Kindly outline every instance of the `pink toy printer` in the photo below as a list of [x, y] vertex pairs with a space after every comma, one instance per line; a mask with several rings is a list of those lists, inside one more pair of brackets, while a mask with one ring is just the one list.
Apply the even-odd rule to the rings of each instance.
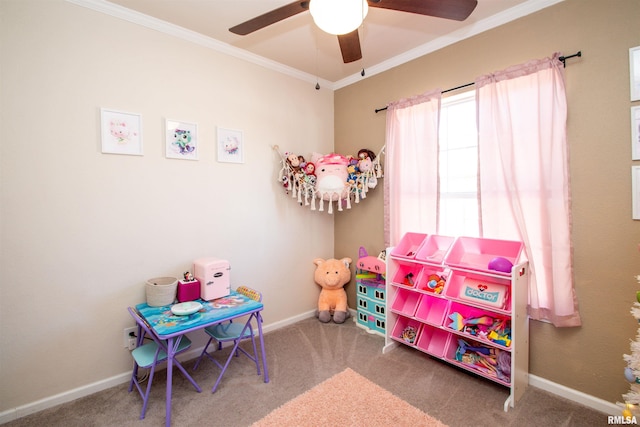
[[204, 257], [194, 260], [194, 276], [200, 283], [200, 298], [208, 301], [226, 296], [231, 293], [230, 284], [230, 266], [228, 261], [212, 257]]
[[196, 300], [200, 298], [200, 282], [192, 276], [190, 272], [185, 272], [183, 279], [178, 281], [177, 292], [177, 298], [179, 303], [183, 302]]

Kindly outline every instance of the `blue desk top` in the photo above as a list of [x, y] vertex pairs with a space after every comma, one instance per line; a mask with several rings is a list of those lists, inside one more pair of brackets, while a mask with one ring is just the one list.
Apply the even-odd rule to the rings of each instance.
[[201, 310], [193, 314], [185, 316], [174, 315], [171, 311], [171, 305], [160, 307], [153, 307], [143, 303], [139, 304], [135, 307], [142, 316], [150, 325], [156, 333], [162, 338], [179, 333], [183, 331], [205, 326], [236, 317], [238, 317], [263, 308], [263, 304], [233, 291], [229, 296], [210, 301], [196, 300], [204, 306]]

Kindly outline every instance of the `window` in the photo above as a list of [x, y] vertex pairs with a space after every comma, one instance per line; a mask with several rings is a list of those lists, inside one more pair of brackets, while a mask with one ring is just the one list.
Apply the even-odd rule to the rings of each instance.
[[[386, 175], [394, 178], [385, 180], [385, 243], [390, 246], [396, 245], [407, 231], [457, 236], [464, 235], [523, 241], [531, 268], [529, 292], [529, 314], [533, 319], [550, 320], [555, 326], [577, 326], [581, 324], [573, 286], [570, 231], [571, 222], [568, 153], [566, 142], [567, 102], [564, 85], [564, 68], [558, 52], [551, 58], [534, 60], [477, 78], [474, 92], [443, 98], [440, 90], [436, 89], [388, 104], [386, 124]], [[482, 131], [476, 136], [476, 116]]]
[[439, 186], [440, 196], [438, 233], [442, 235], [479, 237], [477, 173], [478, 156], [476, 114], [475, 91], [472, 91], [442, 99], [439, 132]]

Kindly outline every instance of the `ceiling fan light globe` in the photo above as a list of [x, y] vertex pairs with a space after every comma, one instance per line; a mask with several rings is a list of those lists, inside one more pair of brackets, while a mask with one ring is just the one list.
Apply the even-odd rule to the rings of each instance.
[[362, 23], [368, 12], [368, 7], [367, 0], [310, 0], [309, 9], [315, 23], [322, 30], [330, 34], [337, 35], [341, 35], [349, 33], [357, 29]]

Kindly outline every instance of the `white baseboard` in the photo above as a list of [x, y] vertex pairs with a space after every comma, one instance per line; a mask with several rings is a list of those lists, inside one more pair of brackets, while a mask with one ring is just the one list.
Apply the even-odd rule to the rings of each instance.
[[[0, 413], [0, 425], [43, 410], [50, 408], [128, 382], [130, 378], [130, 372], [125, 372], [115, 376], [80, 387], [5, 411]], [[569, 400], [600, 411], [609, 415], [620, 415], [620, 409], [616, 404], [608, 402], [530, 374], [529, 379], [529, 385], [536, 387]], [[315, 317], [315, 310], [263, 326], [263, 332], [273, 331], [311, 317]], [[188, 360], [199, 356], [203, 348], [197, 348], [184, 353], [180, 356], [179, 360]]]
[[[128, 371], [112, 377], [77, 388], [52, 396], [24, 405], [8, 410], [0, 412], [0, 425], [40, 411], [46, 409], [87, 396], [112, 387], [128, 382], [132, 373]], [[263, 326], [263, 332], [267, 332], [281, 328], [311, 317], [315, 317], [315, 310]], [[193, 359], [199, 356], [202, 350], [202, 346], [201, 348], [192, 349], [182, 354], [178, 358], [180, 361]]]
[[98, 392], [121, 384], [127, 382], [130, 378], [132, 372], [126, 372], [118, 375], [55, 395], [24, 405], [5, 411], [0, 413], [0, 425], [45, 409], [46, 409], [93, 394]]
[[621, 409], [615, 404], [595, 397], [587, 394], [530, 374], [529, 375], [529, 385], [546, 391], [552, 394], [557, 395], [566, 399], [599, 411], [609, 415], [621, 415]]

